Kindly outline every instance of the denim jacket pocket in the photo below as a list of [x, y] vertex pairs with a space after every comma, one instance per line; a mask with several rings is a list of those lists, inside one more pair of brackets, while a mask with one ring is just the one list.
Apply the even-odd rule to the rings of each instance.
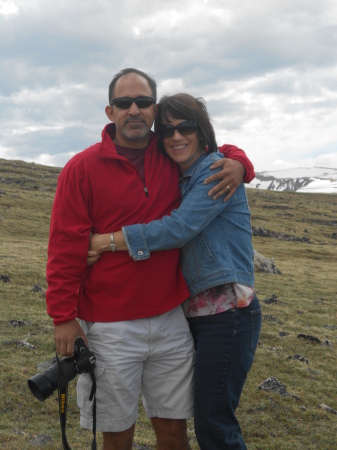
[[202, 275], [206, 275], [209, 273], [213, 273], [214, 269], [214, 265], [217, 263], [217, 259], [212, 251], [211, 247], [206, 238], [204, 233], [200, 233], [192, 240], [183, 246], [181, 262], [183, 271], [188, 283], [188, 278], [195, 279], [195, 277], [199, 277]]

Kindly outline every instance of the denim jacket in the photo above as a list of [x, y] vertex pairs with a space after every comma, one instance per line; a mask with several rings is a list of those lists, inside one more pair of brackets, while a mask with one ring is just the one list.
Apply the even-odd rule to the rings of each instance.
[[182, 197], [182, 202], [179, 208], [172, 211], [171, 215], [147, 224], [139, 224], [123, 227], [123, 234], [129, 249], [130, 256], [135, 260], [140, 260], [149, 258], [152, 251], [181, 247], [181, 263], [184, 276], [192, 296], [211, 287], [227, 283], [237, 283], [253, 287], [254, 283], [254, 257], [250, 219], [250, 214], [245, 187], [243, 183], [238, 187], [235, 193], [228, 201], [224, 202], [222, 198], [214, 200], [207, 195], [213, 184], [204, 185], [203, 181], [215, 171], [210, 169], [211, 164], [223, 156], [218, 153], [209, 153], [201, 156], [179, 180]]

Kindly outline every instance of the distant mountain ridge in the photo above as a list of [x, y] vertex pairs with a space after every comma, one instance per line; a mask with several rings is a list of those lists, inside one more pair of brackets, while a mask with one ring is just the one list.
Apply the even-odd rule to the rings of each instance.
[[300, 168], [287, 169], [276, 171], [272, 171], [256, 172], [256, 177], [248, 186], [252, 188], [277, 191], [286, 191], [308, 193], [337, 193], [337, 169], [333, 168], [323, 168], [319, 167], [307, 168]]

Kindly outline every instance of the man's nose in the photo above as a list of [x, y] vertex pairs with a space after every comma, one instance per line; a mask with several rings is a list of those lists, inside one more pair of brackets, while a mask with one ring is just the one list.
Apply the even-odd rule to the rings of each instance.
[[131, 114], [136, 115], [140, 113], [140, 111], [138, 107], [135, 102], [132, 102], [132, 103], [129, 109], [129, 114]]

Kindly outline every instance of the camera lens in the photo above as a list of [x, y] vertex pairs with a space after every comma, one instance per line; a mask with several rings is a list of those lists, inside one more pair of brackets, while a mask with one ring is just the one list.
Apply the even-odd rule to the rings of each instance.
[[60, 377], [62, 377], [62, 383], [72, 381], [78, 373], [91, 372], [95, 366], [96, 359], [93, 353], [87, 348], [83, 339], [78, 337], [75, 342], [74, 351], [74, 357], [62, 359], [59, 363], [60, 363], [62, 370], [60, 371], [57, 362], [44, 372], [36, 375], [27, 381], [33, 395], [41, 402], [51, 396], [52, 394], [58, 387]]
[[[55, 364], [52, 366], [43, 373], [35, 375], [35, 376], [28, 380], [28, 384], [31, 391], [34, 396], [41, 402], [51, 396], [53, 392], [57, 389], [58, 385], [59, 372], [57, 364]], [[76, 366], [75, 366], [73, 358], [66, 358], [61, 361], [61, 365], [63, 370], [64, 375], [67, 381], [74, 379], [77, 374]]]
[[42, 402], [43, 401], [51, 395], [54, 391], [53, 385], [52, 383], [45, 374], [41, 373], [43, 374], [38, 374], [28, 380], [28, 384], [30, 389], [32, 393], [38, 400]]

